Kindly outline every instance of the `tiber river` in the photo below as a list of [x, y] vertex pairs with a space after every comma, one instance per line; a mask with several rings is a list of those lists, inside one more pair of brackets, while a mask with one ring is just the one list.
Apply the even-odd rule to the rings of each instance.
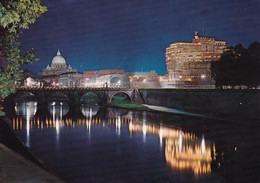
[[157, 112], [146, 112], [115, 108], [104, 108], [94, 105], [81, 105], [76, 115], [70, 113], [70, 106], [63, 102], [51, 102], [46, 106], [38, 106], [36, 101], [24, 101], [15, 103], [13, 114], [9, 115], [12, 129], [17, 135], [31, 150], [34, 155], [41, 160], [52, 171], [68, 182], [80, 182], [87, 183], [108, 182], [119, 183], [180, 182], [259, 182], [259, 125], [245, 125], [235, 121], [219, 121], [211, 119], [191, 116], [183, 114], [176, 114]]

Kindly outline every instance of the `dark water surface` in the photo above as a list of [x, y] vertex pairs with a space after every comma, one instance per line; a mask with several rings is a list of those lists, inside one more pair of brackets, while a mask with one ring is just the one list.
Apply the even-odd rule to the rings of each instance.
[[[86, 182], [90, 183], [105, 182], [187, 182], [259, 182], [260, 169], [259, 164], [259, 129], [258, 122], [254, 125], [244, 125], [236, 122], [226, 121], [219, 121], [196, 117], [166, 113], [133, 111], [124, 109], [104, 108], [93, 105], [70, 106], [63, 102], [52, 102], [45, 106], [38, 106], [35, 101], [17, 102], [12, 113], [6, 115], [10, 117], [12, 129], [33, 153], [47, 165], [50, 169], [69, 182]], [[72, 113], [71, 108], [77, 109]]]

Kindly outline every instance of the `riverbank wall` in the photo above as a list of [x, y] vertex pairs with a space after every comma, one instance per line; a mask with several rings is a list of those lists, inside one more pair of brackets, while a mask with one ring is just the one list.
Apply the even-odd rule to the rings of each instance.
[[178, 109], [184, 110], [188, 112], [192, 112], [200, 114], [205, 114], [210, 117], [215, 117], [223, 119], [233, 120], [238, 121], [253, 121], [260, 120], [260, 90], [231, 90], [189, 89], [140, 89], [139, 92], [143, 99], [145, 104], [161, 106]]
[[47, 168], [43, 166], [42, 162], [41, 162], [30, 152], [29, 148], [24, 145], [17, 137], [13, 132], [8, 124], [8, 123], [12, 123], [8, 119], [4, 117], [0, 117], [0, 143], [4, 144], [6, 146], [19, 154], [23, 156], [29, 160], [35, 163], [42, 168], [46, 169]]
[[55, 182], [65, 183], [65, 181], [58, 177], [53, 171], [49, 170], [49, 168], [45, 166], [43, 162], [33, 155], [29, 148], [25, 146], [23, 142], [17, 137], [11, 129], [9, 124], [11, 123], [8, 118], [0, 117], [0, 157], [1, 155], [0, 162], [0, 182], [40, 182], [38, 183], [45, 182], [52, 182], [57, 183]]

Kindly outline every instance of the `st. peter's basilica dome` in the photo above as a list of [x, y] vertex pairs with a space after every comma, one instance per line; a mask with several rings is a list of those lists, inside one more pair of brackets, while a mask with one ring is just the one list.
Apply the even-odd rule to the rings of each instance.
[[66, 69], [67, 65], [66, 67], [66, 62], [64, 58], [65, 57], [62, 57], [60, 52], [58, 48], [57, 54], [52, 60], [51, 66], [53, 67], [57, 66], [61, 67], [59, 66], [64, 66]]
[[46, 77], [46, 76], [50, 76], [57, 75], [55, 76], [65, 73], [74, 73], [78, 71], [74, 69], [72, 69], [70, 65], [68, 66], [67, 67], [66, 62], [64, 58], [61, 54], [61, 53], [58, 48], [57, 55], [53, 57], [50, 67], [48, 64], [46, 68], [38, 75]]

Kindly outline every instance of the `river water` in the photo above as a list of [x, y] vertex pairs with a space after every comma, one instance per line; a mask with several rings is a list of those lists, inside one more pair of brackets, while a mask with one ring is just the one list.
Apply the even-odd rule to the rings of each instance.
[[[13, 112], [8, 113], [11, 123], [11, 127], [16, 134], [47, 167], [68, 182], [86, 182], [90, 183], [105, 182], [131, 183], [136, 182], [233, 182], [259, 182], [259, 125], [242, 124], [236, 121], [223, 121], [187, 115], [185, 113], [175, 114], [160, 112], [147, 112], [116, 108], [106, 108], [95, 105], [70, 106], [64, 102], [51, 102], [44, 106], [38, 106], [36, 101], [16, 102]], [[73, 108], [78, 110], [70, 110]]]

